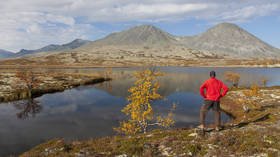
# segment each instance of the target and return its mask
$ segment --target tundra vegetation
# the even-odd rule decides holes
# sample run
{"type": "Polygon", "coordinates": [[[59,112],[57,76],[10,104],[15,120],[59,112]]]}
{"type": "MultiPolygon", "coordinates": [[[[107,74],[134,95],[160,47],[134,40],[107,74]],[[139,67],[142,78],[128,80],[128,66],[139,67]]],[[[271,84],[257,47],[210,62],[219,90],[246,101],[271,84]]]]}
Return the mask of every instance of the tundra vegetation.
{"type": "MultiPolygon", "coordinates": [[[[162,98],[157,92],[159,85],[156,80],[160,73],[147,70],[136,74],[137,80],[134,85],[129,90],[130,94],[128,98],[129,104],[122,110],[127,114],[129,119],[121,124],[119,128],[122,133],[130,135],[128,136],[120,135],[87,140],[83,141],[65,141],[62,139],[54,139],[35,147],[31,150],[21,155],[22,157],[37,156],[127,156],[245,156],[268,156],[275,157],[279,156],[280,150],[280,130],[279,126],[280,122],[280,87],[262,87],[252,84],[250,88],[231,88],[229,92],[221,101],[221,108],[226,112],[231,114],[233,118],[230,122],[224,124],[224,129],[218,132],[207,132],[203,134],[196,129],[190,128],[181,128],[166,130],[161,130],[157,129],[149,131],[144,134],[146,128],[151,121],[153,116],[151,101],[162,98]]],[[[164,124],[160,120],[154,122],[164,124]]],[[[171,119],[169,124],[175,123],[171,119]]]]}
{"type": "Polygon", "coordinates": [[[224,76],[226,80],[227,81],[231,83],[232,83],[233,87],[238,87],[239,82],[240,78],[240,74],[239,74],[235,72],[230,71],[226,71],[224,74],[224,76]]]}
{"type": "Polygon", "coordinates": [[[14,103],[15,107],[21,111],[17,113],[17,117],[20,119],[25,119],[29,117],[30,115],[34,117],[34,116],[42,110],[42,107],[38,101],[34,100],[33,96],[34,90],[34,89],[39,87],[42,82],[39,78],[38,75],[31,70],[23,69],[25,70],[17,71],[16,73],[16,77],[18,78],[13,86],[14,86],[14,88],[19,90],[20,91],[26,91],[27,93],[27,97],[26,99],[21,101],[16,101],[18,102],[14,103]]]}
{"type": "Polygon", "coordinates": [[[265,87],[267,86],[268,79],[266,77],[262,77],[261,80],[261,82],[264,88],[265,87]]]}
{"type": "Polygon", "coordinates": [[[41,82],[34,72],[30,70],[21,70],[17,72],[16,71],[16,76],[18,79],[14,85],[19,87],[15,87],[16,89],[23,90],[28,92],[28,97],[31,98],[32,98],[32,91],[36,88],[38,88],[41,82]]]}
{"type": "Polygon", "coordinates": [[[111,73],[104,72],[89,73],[91,74],[80,72],[62,72],[40,71],[37,69],[30,68],[28,69],[19,69],[13,70],[1,71],[0,80],[0,102],[5,102],[33,98],[39,96],[43,94],[56,92],[65,90],[66,89],[76,87],[81,85],[85,85],[98,83],[111,80],[111,73]]]}

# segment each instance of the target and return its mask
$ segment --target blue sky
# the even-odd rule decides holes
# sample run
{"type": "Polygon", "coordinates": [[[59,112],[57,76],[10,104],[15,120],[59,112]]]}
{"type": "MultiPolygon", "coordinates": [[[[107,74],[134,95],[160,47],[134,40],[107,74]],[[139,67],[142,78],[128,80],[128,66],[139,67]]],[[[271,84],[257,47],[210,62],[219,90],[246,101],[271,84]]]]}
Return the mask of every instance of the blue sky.
{"type": "Polygon", "coordinates": [[[186,36],[201,33],[218,23],[223,22],[228,22],[236,24],[273,46],[280,48],[280,0],[189,0],[59,0],[10,0],[8,1],[0,1],[0,10],[1,14],[0,19],[0,49],[4,49],[16,52],[23,48],[26,49],[34,49],[42,47],[49,44],[61,44],[69,42],[77,38],[95,40],[103,37],[113,32],[124,30],[136,25],[147,24],[155,25],[163,30],[175,35],[186,36]]]}

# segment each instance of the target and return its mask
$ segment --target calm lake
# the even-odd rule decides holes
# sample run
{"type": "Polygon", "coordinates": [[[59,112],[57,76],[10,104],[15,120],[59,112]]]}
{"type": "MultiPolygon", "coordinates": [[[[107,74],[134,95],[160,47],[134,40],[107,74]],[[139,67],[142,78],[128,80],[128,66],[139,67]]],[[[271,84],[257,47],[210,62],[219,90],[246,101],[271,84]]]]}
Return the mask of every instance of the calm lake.
{"type": "MultiPolygon", "coordinates": [[[[37,98],[33,102],[34,106],[29,113],[26,113],[26,103],[31,103],[27,101],[20,101],[0,104],[0,156],[4,156],[21,153],[41,143],[54,138],[64,138],[67,140],[78,140],[113,135],[116,133],[111,129],[118,126],[119,121],[125,118],[121,110],[127,103],[126,98],[129,94],[127,91],[134,81],[133,72],[144,68],[113,68],[113,75],[114,79],[112,81],[94,85],[87,86],[83,86],[58,93],[46,94],[37,98]]],[[[159,78],[161,86],[159,93],[163,95],[165,99],[154,102],[154,109],[156,114],[165,115],[169,110],[174,102],[178,105],[175,111],[175,127],[190,127],[198,125],[199,121],[199,109],[203,100],[199,94],[199,87],[204,80],[208,79],[209,75],[209,71],[214,70],[217,72],[217,78],[223,80],[223,75],[225,71],[233,71],[241,74],[240,85],[248,86],[252,83],[256,83],[261,84],[261,79],[264,77],[268,79],[267,86],[280,85],[280,68],[204,68],[182,67],[157,67],[166,74],[159,78]]],[[[60,71],[85,72],[91,73],[105,70],[101,68],[88,68],[86,69],[68,69],[66,70],[56,69],[60,71]]],[[[208,123],[213,121],[210,110],[208,123]]],[[[226,121],[230,118],[223,114],[223,121],[226,121]]]]}

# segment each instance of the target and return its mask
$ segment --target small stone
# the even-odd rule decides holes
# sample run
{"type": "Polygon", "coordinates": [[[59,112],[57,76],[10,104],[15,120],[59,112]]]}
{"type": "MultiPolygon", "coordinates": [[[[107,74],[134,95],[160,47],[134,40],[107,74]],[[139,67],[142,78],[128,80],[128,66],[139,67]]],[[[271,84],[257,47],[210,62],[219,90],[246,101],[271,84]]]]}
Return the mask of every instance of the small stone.
{"type": "Polygon", "coordinates": [[[127,154],[124,154],[115,156],[116,157],[128,157],[128,155],[127,154]]]}
{"type": "Polygon", "coordinates": [[[271,144],[274,142],[269,140],[264,140],[264,142],[271,144]]]}
{"type": "Polygon", "coordinates": [[[193,137],[197,137],[199,135],[196,133],[192,133],[187,136],[193,137]]]}

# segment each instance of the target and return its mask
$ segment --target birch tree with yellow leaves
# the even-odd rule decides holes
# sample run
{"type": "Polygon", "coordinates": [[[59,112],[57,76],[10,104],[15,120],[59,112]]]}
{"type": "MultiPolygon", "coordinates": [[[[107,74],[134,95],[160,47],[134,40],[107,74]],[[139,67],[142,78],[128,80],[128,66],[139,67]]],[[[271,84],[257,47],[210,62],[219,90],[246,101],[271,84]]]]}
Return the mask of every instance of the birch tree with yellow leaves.
{"type": "Polygon", "coordinates": [[[128,120],[120,122],[120,127],[114,129],[120,133],[129,134],[134,134],[142,132],[145,133],[147,132],[147,127],[152,125],[156,125],[164,127],[169,127],[174,124],[173,115],[173,111],[176,107],[174,104],[171,110],[166,117],[160,117],[162,116],[155,117],[151,103],[155,100],[161,99],[162,97],[158,92],[160,85],[157,79],[157,77],[164,75],[161,72],[153,70],[148,69],[143,71],[137,72],[135,74],[136,80],[133,86],[128,90],[130,94],[127,98],[129,104],[123,108],[122,112],[126,114],[129,118],[128,120]]]}

